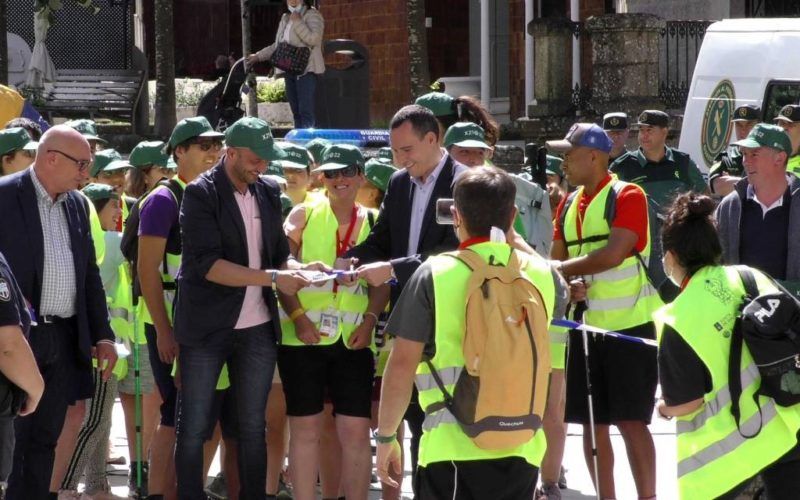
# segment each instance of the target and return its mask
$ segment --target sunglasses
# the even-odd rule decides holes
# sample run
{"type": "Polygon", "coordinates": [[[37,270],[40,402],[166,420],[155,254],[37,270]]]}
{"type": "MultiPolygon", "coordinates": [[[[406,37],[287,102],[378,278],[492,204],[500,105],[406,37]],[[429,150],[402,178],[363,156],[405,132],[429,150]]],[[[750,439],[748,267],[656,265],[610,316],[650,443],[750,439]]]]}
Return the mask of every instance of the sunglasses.
{"type": "Polygon", "coordinates": [[[70,160],[76,164],[80,172],[84,172],[88,169],[92,162],[92,160],[80,160],[73,157],[62,151],[55,149],[50,149],[46,151],[49,153],[57,153],[61,155],[70,160]]]}
{"type": "Polygon", "coordinates": [[[221,141],[199,141],[193,144],[199,147],[203,152],[207,152],[211,150],[218,151],[222,149],[223,145],[221,141]]]}
{"type": "Polygon", "coordinates": [[[351,178],[357,176],[360,171],[360,167],[357,165],[350,165],[341,169],[331,170],[327,170],[323,171],[324,177],[327,179],[334,179],[341,175],[346,178],[351,178]]]}

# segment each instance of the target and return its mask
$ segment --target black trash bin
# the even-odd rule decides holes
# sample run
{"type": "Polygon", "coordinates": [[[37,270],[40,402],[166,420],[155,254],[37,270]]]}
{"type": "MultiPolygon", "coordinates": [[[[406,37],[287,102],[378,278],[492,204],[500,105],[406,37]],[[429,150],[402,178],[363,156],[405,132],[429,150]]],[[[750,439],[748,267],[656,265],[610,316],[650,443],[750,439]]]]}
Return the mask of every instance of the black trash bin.
{"type": "Polygon", "coordinates": [[[347,57],[350,63],[341,68],[326,66],[325,72],[318,81],[316,92],[316,128],[360,129],[369,127],[370,123],[369,70],[368,51],[363,45],[352,40],[339,39],[326,41],[324,45],[323,54],[327,56],[334,53],[347,57]]]}

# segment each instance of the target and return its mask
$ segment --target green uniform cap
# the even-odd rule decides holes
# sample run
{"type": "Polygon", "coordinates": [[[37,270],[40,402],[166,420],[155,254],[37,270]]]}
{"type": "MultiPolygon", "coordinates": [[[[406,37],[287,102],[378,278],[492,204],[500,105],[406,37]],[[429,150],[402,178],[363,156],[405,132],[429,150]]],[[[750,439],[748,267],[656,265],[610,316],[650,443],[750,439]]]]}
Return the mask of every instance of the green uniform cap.
{"type": "Polygon", "coordinates": [[[101,138],[97,134],[96,124],[93,120],[87,119],[77,119],[68,121],[64,124],[79,132],[82,136],[88,140],[98,141],[104,144],[108,142],[101,138]]]}
{"type": "Polygon", "coordinates": [[[38,143],[31,140],[29,135],[25,129],[20,127],[14,127],[12,128],[0,130],[0,155],[8,154],[18,150],[36,150],[38,143]]]}
{"type": "Polygon", "coordinates": [[[421,96],[416,99],[415,104],[422,106],[430,110],[436,116],[444,116],[453,115],[457,112],[454,108],[454,98],[447,94],[439,92],[432,92],[421,96]]]}
{"type": "Polygon", "coordinates": [[[329,140],[324,139],[320,138],[315,138],[305,144],[305,147],[312,156],[315,163],[320,163],[322,158],[322,153],[328,146],[332,144],[329,140]]]}
{"type": "Polygon", "coordinates": [[[756,125],[745,139],[738,141],[732,144],[742,147],[752,148],[765,147],[769,147],[786,153],[791,156],[792,152],[791,141],[787,133],[779,126],[771,124],[760,123],[756,125]]]}
{"type": "Polygon", "coordinates": [[[800,122],[800,105],[786,104],[780,111],[778,115],[773,119],[776,121],[800,122]]]}
{"type": "Polygon", "coordinates": [[[387,162],[374,158],[367,161],[365,165],[365,178],[379,189],[384,192],[387,190],[390,177],[398,170],[387,162]]]}
{"type": "Polygon", "coordinates": [[[376,158],[387,162],[393,165],[394,159],[393,153],[391,147],[381,147],[378,151],[376,158]]]}
{"type": "Polygon", "coordinates": [[[208,121],[205,117],[194,117],[186,118],[177,123],[171,135],[168,143],[169,153],[178,145],[190,139],[197,137],[207,137],[212,138],[221,139],[226,135],[214,130],[208,121]]]}
{"type": "Polygon", "coordinates": [[[165,154],[163,150],[165,143],[162,141],[142,141],[134,147],[129,157],[129,161],[132,166],[137,168],[141,168],[153,165],[163,167],[167,166],[169,155],[165,154]]]}
{"type": "Polygon", "coordinates": [[[312,162],[312,159],[308,150],[301,146],[288,142],[277,142],[278,145],[286,155],[285,158],[280,161],[280,165],[285,169],[299,169],[304,170],[310,167],[312,162]]]}
{"type": "Polygon", "coordinates": [[[106,199],[119,199],[119,196],[111,186],[105,184],[95,183],[90,183],[83,188],[82,191],[90,200],[95,201],[106,199]]]}
{"type": "Polygon", "coordinates": [[[106,149],[96,153],[91,167],[90,176],[95,177],[102,172],[110,172],[116,170],[132,168],[131,164],[123,159],[121,155],[114,149],[106,149]]]}
{"type": "Polygon", "coordinates": [[[240,119],[226,129],[225,138],[227,147],[235,147],[248,148],[263,160],[270,161],[284,158],[286,155],[281,148],[276,145],[269,126],[265,121],[254,117],[245,117],[240,119]]]}
{"type": "Polygon", "coordinates": [[[322,154],[321,166],[314,170],[314,172],[321,171],[342,169],[352,165],[357,165],[363,170],[365,163],[364,157],[360,149],[356,146],[345,144],[332,144],[325,149],[322,154]]]}
{"type": "Polygon", "coordinates": [[[458,122],[449,127],[446,132],[444,138],[444,147],[447,148],[454,145],[469,148],[473,148],[492,149],[485,141],[485,132],[483,128],[476,124],[471,122],[458,122]]]}
{"type": "Polygon", "coordinates": [[[546,171],[547,174],[556,175],[563,179],[563,172],[561,166],[563,160],[555,156],[550,155],[546,155],[546,160],[547,164],[546,171]]]}

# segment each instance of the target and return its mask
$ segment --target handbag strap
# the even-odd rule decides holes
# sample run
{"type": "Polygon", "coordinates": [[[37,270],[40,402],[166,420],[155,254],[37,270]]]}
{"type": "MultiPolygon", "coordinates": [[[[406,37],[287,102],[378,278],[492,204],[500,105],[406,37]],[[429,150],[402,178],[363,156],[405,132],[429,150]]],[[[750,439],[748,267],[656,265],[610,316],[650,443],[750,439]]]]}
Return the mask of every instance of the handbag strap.
{"type": "Polygon", "coordinates": [[[741,411],[739,401],[742,393],[741,374],[741,360],[743,345],[742,320],[742,309],[759,295],[758,289],[753,272],[743,266],[737,266],[736,270],[744,286],[745,295],[740,306],[739,314],[735,321],[733,329],[730,348],[728,372],[728,380],[731,399],[731,413],[741,436],[747,439],[755,437],[759,434],[763,426],[763,416],[757,390],[752,397],[757,407],[761,421],[758,429],[753,434],[749,435],[742,433],[740,422],[741,418],[741,411]]]}

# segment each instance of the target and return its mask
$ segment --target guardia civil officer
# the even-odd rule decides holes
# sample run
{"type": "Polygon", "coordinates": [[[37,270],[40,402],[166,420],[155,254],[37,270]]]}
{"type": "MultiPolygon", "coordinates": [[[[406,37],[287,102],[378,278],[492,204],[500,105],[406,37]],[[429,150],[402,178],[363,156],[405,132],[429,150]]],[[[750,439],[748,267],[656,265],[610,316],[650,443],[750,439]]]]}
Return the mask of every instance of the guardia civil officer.
{"type": "MultiPolygon", "coordinates": [[[[722,249],[713,218],[714,201],[708,197],[688,192],[675,200],[664,223],[661,238],[664,251],[664,266],[668,277],[681,288],[678,298],[655,313],[660,339],[658,362],[663,401],[658,405],[658,413],[665,418],[677,417],[677,467],[679,496],[683,499],[735,499],[757,473],[763,478],[768,498],[772,500],[795,499],[800,488],[800,447],[796,436],[800,426],[800,406],[778,406],[772,398],[754,395],[761,384],[760,371],[755,365],[747,344],[743,345],[739,370],[741,374],[740,423],[738,427],[731,411],[731,393],[729,387],[729,360],[732,332],[746,290],[735,267],[721,265],[722,249]]],[[[747,267],[754,277],[760,294],[777,290],[767,276],[756,269],[747,267]]]]}
{"type": "Polygon", "coordinates": [[[775,123],[783,127],[790,137],[792,146],[792,153],[788,161],[787,170],[796,175],[800,176],[800,105],[790,104],[783,107],[774,119],[775,123]]]}
{"type": "Polygon", "coordinates": [[[622,112],[611,112],[603,115],[602,127],[611,139],[613,144],[612,150],[609,154],[609,164],[613,163],[617,159],[628,152],[626,145],[630,133],[628,117],[626,113],[622,112]]]}
{"type": "MultiPolygon", "coordinates": [[[[709,171],[709,185],[711,192],[723,197],[732,191],[736,183],[740,181],[744,174],[743,157],[737,145],[731,144],[717,156],[709,171]]],[[[761,109],[753,104],[746,104],[735,109],[731,122],[733,123],[736,140],[744,140],[756,124],[760,121],[761,109]]]]}

